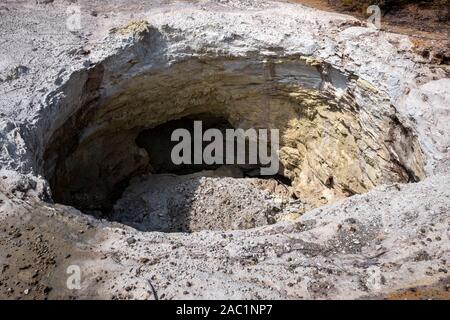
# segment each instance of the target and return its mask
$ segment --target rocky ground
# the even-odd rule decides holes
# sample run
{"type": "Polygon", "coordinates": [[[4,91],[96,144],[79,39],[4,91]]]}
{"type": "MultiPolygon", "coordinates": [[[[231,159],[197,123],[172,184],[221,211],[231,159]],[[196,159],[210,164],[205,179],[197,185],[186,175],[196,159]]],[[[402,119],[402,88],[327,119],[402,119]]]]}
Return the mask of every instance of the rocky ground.
{"type": "MultiPolygon", "coordinates": [[[[433,60],[436,54],[424,55],[415,49],[414,40],[407,35],[369,29],[361,19],[280,1],[222,0],[196,1],[42,1],[10,1],[0,6],[0,297],[11,299],[276,299],[450,299],[450,81],[445,59],[433,60]],[[261,123],[263,112],[254,107],[269,99],[277,121],[289,123],[280,159],[292,185],[273,179],[243,177],[242,172],[207,171],[186,176],[146,172],[133,173],[121,194],[115,197],[111,211],[81,210],[52,201],[63,186],[75,193],[82,187],[103,192],[118,175],[129,176],[128,166],[133,166],[133,172],[148,160],[144,151],[130,144],[141,130],[184,116],[186,111],[226,110],[231,124],[261,123]],[[73,31],[67,25],[67,6],[74,3],[82,5],[82,29],[73,31]],[[86,159],[88,165],[70,175],[66,183],[55,188],[55,166],[63,173],[86,159]],[[233,98],[235,109],[219,103],[233,98]],[[232,93],[229,98],[220,89],[224,86],[232,93]],[[284,84],[296,82],[296,91],[284,84]],[[62,168],[56,159],[64,155],[62,168]],[[145,108],[148,101],[159,107],[145,108]]],[[[80,194],[93,204],[101,194],[80,194]]]]}
{"type": "MultiPolygon", "coordinates": [[[[448,2],[444,2],[440,5],[434,5],[429,2],[423,2],[421,3],[413,3],[407,4],[387,10],[382,7],[381,16],[381,29],[390,32],[408,35],[413,43],[417,53],[429,59],[430,63],[438,64],[449,65],[450,53],[450,43],[449,38],[450,30],[450,26],[448,2]]],[[[365,6],[342,6],[343,1],[335,0],[291,0],[291,2],[297,3],[327,11],[337,11],[353,15],[362,20],[366,20],[369,15],[365,10],[365,6]]]]}
{"type": "Polygon", "coordinates": [[[330,206],[310,211],[295,220],[248,230],[224,231],[201,231],[190,234],[178,233],[143,232],[120,224],[92,218],[71,208],[2,197],[2,227],[0,231],[1,257],[1,291],[4,298],[60,298],[165,299],[200,298],[247,299],[270,298],[286,299],[403,298],[450,298],[449,257],[449,239],[450,225],[448,209],[450,175],[428,179],[417,184],[385,186],[362,196],[355,196],[330,206]],[[68,290],[65,285],[68,278],[67,268],[72,265],[81,266],[81,290],[68,290]]]}
{"type": "Polygon", "coordinates": [[[112,220],[127,224],[144,231],[177,232],[192,232],[204,230],[232,230],[247,229],[272,224],[282,219],[291,212],[302,213],[303,204],[291,198],[289,187],[280,184],[275,180],[267,180],[248,178],[239,178],[221,177],[209,172],[200,172],[194,175],[182,176],[158,174],[142,176],[131,182],[108,216],[112,220]],[[289,212],[282,212],[285,206],[289,206],[289,212]],[[294,206],[295,201],[298,205],[294,206]]]}

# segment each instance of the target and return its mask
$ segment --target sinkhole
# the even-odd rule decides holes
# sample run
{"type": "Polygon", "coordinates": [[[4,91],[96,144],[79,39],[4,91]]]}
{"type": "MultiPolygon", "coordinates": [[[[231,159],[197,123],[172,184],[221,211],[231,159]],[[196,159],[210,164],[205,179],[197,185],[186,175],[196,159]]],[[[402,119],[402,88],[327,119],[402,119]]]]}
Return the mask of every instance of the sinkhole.
{"type": "MultiPolygon", "coordinates": [[[[135,64],[132,76],[123,76],[123,69],[114,64],[100,63],[85,70],[85,76],[75,79],[80,90],[72,90],[67,99],[79,102],[70,115],[56,121],[59,125],[48,134],[43,155],[43,172],[50,185],[54,202],[73,206],[86,213],[127,224],[144,231],[185,232],[210,230],[246,229],[274,223],[300,214],[308,209],[327,204],[342,198],[366,192],[379,184],[418,181],[424,176],[422,154],[414,133],[402,123],[388,99],[368,83],[354,76],[345,74],[324,63],[314,62],[298,57],[270,59],[255,56],[246,58],[219,57],[209,58],[195,58],[154,69],[135,64]],[[216,129],[224,133],[227,129],[279,130],[279,147],[275,156],[279,164],[278,171],[270,176],[261,176],[262,163],[174,164],[170,156],[176,142],[171,141],[171,135],[176,128],[193,132],[194,121],[201,121],[204,129],[216,129]]],[[[245,148],[245,158],[250,156],[245,148]]]]}

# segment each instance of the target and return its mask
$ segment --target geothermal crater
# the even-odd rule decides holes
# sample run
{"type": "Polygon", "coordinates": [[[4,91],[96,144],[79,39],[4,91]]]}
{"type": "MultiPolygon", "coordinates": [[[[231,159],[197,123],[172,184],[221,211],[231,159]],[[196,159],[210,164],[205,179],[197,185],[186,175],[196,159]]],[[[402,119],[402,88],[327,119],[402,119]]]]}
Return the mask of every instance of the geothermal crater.
{"type": "Polygon", "coordinates": [[[8,1],[0,6],[0,250],[0,297],[23,299],[61,298],[78,299],[337,299],[425,297],[449,298],[450,242],[450,83],[448,65],[437,55],[446,42],[430,38],[426,54],[417,54],[423,32],[415,38],[378,29],[357,18],[280,1],[252,0],[159,1],[125,0],[81,0],[73,1],[8,1]],[[279,169],[274,175],[263,176],[264,162],[172,165],[170,134],[179,127],[192,133],[194,123],[202,120],[203,129],[279,130],[279,150],[273,154],[279,169]],[[81,289],[75,291],[66,286],[77,266],[81,272],[81,289]],[[69,4],[80,8],[67,22],[69,4]],[[81,16],[81,30],[71,28],[75,24],[78,12],[81,16]]]}
{"type": "MultiPolygon", "coordinates": [[[[99,63],[86,70],[87,78],[79,97],[71,97],[83,103],[50,137],[43,156],[45,176],[50,183],[54,201],[73,206],[91,214],[119,221],[147,231],[195,231],[205,229],[243,229],[274,223],[288,215],[333,202],[337,199],[366,192],[380,184],[399,182],[417,182],[424,176],[421,150],[413,133],[400,122],[394,108],[389,107],[388,99],[367,83],[349,74],[345,74],[327,64],[297,56],[261,58],[255,55],[244,58],[191,58],[151,72],[144,66],[131,77],[123,79],[117,72],[125,67],[99,63]],[[169,158],[174,144],[170,138],[174,129],[183,128],[192,131],[194,121],[202,121],[205,129],[278,129],[280,133],[280,147],[276,157],[279,162],[279,173],[271,177],[258,175],[261,166],[244,164],[230,165],[174,165],[169,158]],[[106,87],[117,86],[112,93],[106,87]],[[290,204],[288,213],[282,210],[290,204]],[[242,195],[246,195],[247,203],[243,202],[242,195]]],[[[139,61],[128,61],[131,67],[139,61]]]]}

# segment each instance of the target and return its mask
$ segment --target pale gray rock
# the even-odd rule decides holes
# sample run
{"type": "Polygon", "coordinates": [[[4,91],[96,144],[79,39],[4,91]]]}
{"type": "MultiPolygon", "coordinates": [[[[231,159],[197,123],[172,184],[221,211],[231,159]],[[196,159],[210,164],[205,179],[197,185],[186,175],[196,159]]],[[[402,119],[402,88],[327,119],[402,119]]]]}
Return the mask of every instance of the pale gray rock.
{"type": "MultiPolygon", "coordinates": [[[[0,225],[19,229],[18,233],[0,232],[4,245],[0,252],[0,261],[6,261],[8,253],[22,256],[31,263],[37,260],[43,273],[36,276],[40,286],[31,289],[25,279],[33,274],[22,271],[17,285],[17,264],[5,271],[5,287],[24,285],[28,297],[129,298],[154,299],[149,281],[161,299],[203,298],[246,299],[273,298],[289,299],[312,298],[383,298],[407,288],[436,288],[448,299],[448,274],[450,259],[450,85],[445,70],[424,65],[411,49],[411,43],[407,36],[392,34],[368,28],[356,18],[281,2],[240,0],[180,1],[77,1],[81,28],[73,28],[73,10],[68,10],[69,1],[28,1],[2,3],[0,13],[0,225]],[[191,233],[146,232],[101,218],[101,214],[86,215],[71,207],[48,203],[52,196],[45,174],[44,152],[55,133],[91,98],[102,102],[124,91],[124,83],[149,73],[163,72],[169,67],[194,58],[221,58],[270,60],[296,55],[320,66],[333,66],[329,81],[318,80],[323,73],[309,73],[306,78],[309,84],[318,86],[340,98],[346,88],[346,78],[358,78],[360,86],[375,94],[357,95],[354,100],[367,107],[372,101],[384,101],[371,109],[371,115],[397,115],[399,122],[416,136],[424,155],[426,177],[419,183],[383,185],[363,195],[357,195],[268,226],[258,223],[252,229],[228,231],[207,230],[191,233]],[[75,292],[66,289],[68,265],[78,265],[83,272],[82,289],[75,292]],[[95,82],[98,64],[106,70],[100,83],[95,82]],[[90,84],[102,93],[97,97],[86,96],[90,84]],[[142,28],[147,30],[142,40],[142,28]]],[[[253,197],[248,211],[260,214],[272,204],[262,191],[250,191],[246,181],[231,187],[228,178],[203,178],[226,187],[253,197]]],[[[80,140],[87,139],[98,127],[84,127],[80,140]]],[[[206,202],[211,210],[218,210],[219,204],[206,202]]],[[[13,297],[13,292],[4,290],[0,296],[13,297]]],[[[238,196],[231,203],[240,201],[238,196]]]]}

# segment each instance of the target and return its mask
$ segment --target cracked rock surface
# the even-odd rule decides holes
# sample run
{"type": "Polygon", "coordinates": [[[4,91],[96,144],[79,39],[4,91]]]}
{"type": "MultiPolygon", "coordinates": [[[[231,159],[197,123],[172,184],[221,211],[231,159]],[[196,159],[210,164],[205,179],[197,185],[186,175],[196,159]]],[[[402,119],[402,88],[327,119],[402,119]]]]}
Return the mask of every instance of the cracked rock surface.
{"type": "Polygon", "coordinates": [[[69,1],[10,1],[0,7],[0,298],[120,298],[159,299],[204,298],[244,299],[391,298],[408,297],[412,289],[419,298],[449,298],[450,226],[450,83],[448,69],[428,64],[413,52],[409,37],[375,30],[355,18],[279,1],[120,1],[75,1],[81,10],[81,29],[72,30],[67,24],[69,1]],[[207,111],[226,118],[234,126],[279,127],[282,131],[280,158],[282,174],[293,182],[286,192],[279,185],[253,178],[205,176],[184,178],[148,173],[148,154],[133,142],[142,131],[185,116],[207,111]],[[110,196],[117,184],[131,178],[122,196],[115,199],[107,220],[96,211],[110,196]],[[74,291],[67,288],[67,267],[76,265],[81,269],[81,288],[74,291]],[[66,205],[51,202],[60,198],[66,205]]]}

